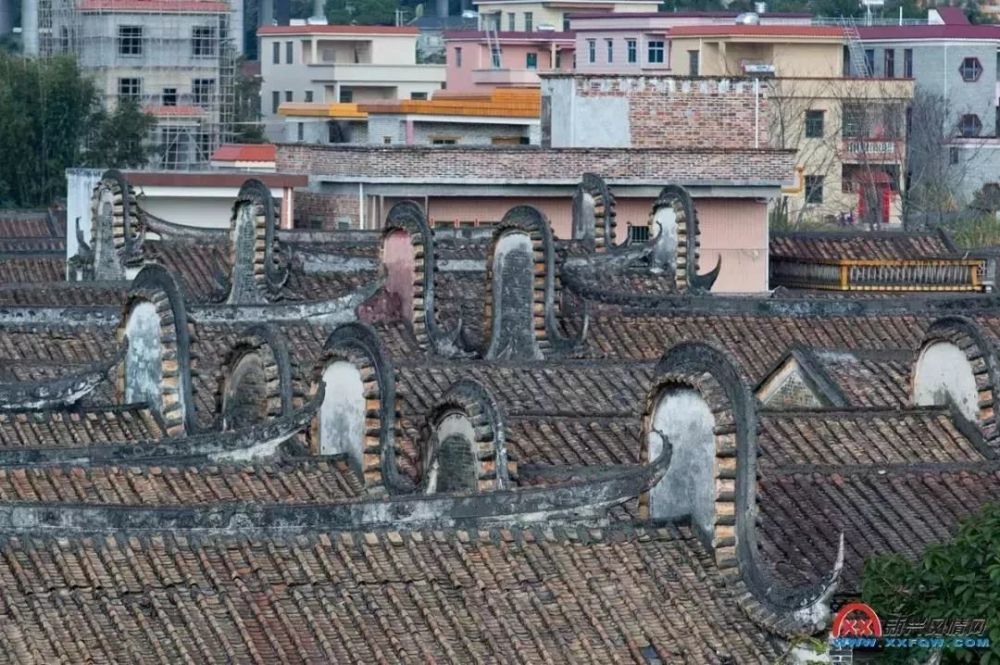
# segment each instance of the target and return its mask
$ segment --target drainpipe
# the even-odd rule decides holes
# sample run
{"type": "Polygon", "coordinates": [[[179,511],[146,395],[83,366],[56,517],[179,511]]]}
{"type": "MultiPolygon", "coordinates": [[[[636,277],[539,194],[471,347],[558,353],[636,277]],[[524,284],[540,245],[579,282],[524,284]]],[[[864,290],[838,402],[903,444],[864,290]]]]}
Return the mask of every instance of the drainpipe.
{"type": "Polygon", "coordinates": [[[358,197],[359,203],[359,225],[362,230],[366,228],[364,197],[363,183],[359,181],[358,185],[359,189],[358,188],[359,193],[358,197]]]}
{"type": "Polygon", "coordinates": [[[804,191],[804,166],[798,165],[795,167],[796,179],[796,184],[789,187],[781,187],[781,194],[795,195],[800,194],[804,191]]]}
{"type": "Polygon", "coordinates": [[[755,103],[754,116],[755,138],[755,149],[759,149],[759,100],[760,94],[759,79],[754,77],[754,91],[755,103]]]}

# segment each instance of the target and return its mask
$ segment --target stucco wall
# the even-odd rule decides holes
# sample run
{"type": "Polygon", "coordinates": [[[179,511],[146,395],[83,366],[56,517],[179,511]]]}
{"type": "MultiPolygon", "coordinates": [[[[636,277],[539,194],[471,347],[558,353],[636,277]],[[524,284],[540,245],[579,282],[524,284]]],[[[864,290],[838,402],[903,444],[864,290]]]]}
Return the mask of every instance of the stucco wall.
{"type": "Polygon", "coordinates": [[[914,402],[918,405],[945,405],[951,400],[968,420],[976,421],[978,413],[978,391],[973,370],[964,352],[957,346],[949,342],[937,342],[929,345],[922,350],[915,366],[913,382],[914,402]]]}

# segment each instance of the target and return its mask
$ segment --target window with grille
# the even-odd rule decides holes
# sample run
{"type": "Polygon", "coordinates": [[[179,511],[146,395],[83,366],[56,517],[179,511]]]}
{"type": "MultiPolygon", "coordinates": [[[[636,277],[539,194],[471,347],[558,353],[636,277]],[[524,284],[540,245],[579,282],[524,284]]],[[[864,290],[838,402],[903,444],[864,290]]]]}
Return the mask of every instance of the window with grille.
{"type": "Polygon", "coordinates": [[[607,62],[612,64],[613,60],[613,43],[614,43],[612,39],[606,39],[606,46],[607,62]]]}
{"type": "Polygon", "coordinates": [[[825,112],[821,110],[809,110],[806,112],[805,127],[805,136],[808,138],[822,138],[824,135],[824,118],[825,112]]]}
{"type": "Polygon", "coordinates": [[[645,243],[649,241],[650,235],[650,230],[648,226],[628,226],[628,240],[634,243],[645,243]]]}
{"type": "Polygon", "coordinates": [[[118,31],[118,52],[120,55],[131,56],[143,55],[143,30],[142,26],[119,26],[118,31]]]}
{"type": "Polygon", "coordinates": [[[696,50],[688,51],[689,61],[689,76],[700,76],[700,53],[696,50]]]}
{"type": "Polygon", "coordinates": [[[664,61],[665,43],[661,40],[650,40],[647,45],[647,61],[651,64],[662,64],[664,61]]]}
{"type": "Polygon", "coordinates": [[[960,66],[959,70],[963,80],[967,82],[974,82],[979,79],[983,71],[982,66],[978,58],[972,57],[965,57],[960,66]]]}
{"type": "Polygon", "coordinates": [[[526,53],[526,69],[532,70],[537,69],[538,65],[537,57],[537,53],[526,53]]]}
{"type": "Polygon", "coordinates": [[[886,49],[884,53],[884,74],[886,78],[895,78],[895,51],[892,49],[886,49]]]}
{"type": "Polygon", "coordinates": [[[626,40],[627,44],[627,59],[628,63],[633,63],[633,64],[637,62],[637,42],[634,38],[626,40]]]}
{"type": "Polygon", "coordinates": [[[307,103],[311,103],[315,100],[313,96],[314,94],[312,90],[306,90],[304,93],[304,101],[307,103]]]}
{"type": "Polygon", "coordinates": [[[596,40],[592,39],[588,39],[588,63],[596,63],[596,40]]]}
{"type": "Polygon", "coordinates": [[[508,14],[508,31],[516,31],[516,14],[512,12],[508,14]]]}
{"type": "Polygon", "coordinates": [[[164,88],[162,95],[162,105],[165,106],[172,107],[177,105],[178,98],[177,89],[175,88],[164,88]]]}
{"type": "Polygon", "coordinates": [[[215,79],[200,78],[198,79],[193,79],[192,85],[193,103],[199,106],[206,107],[210,105],[215,92],[215,79]]]}
{"type": "Polygon", "coordinates": [[[823,185],[824,177],[820,175],[807,175],[805,178],[805,195],[806,203],[811,203],[815,204],[823,202],[823,185]]]}
{"type": "Polygon", "coordinates": [[[139,101],[141,94],[142,82],[141,78],[118,78],[118,97],[139,101]]]}
{"type": "Polygon", "coordinates": [[[192,37],[192,50],[194,57],[214,57],[217,53],[217,45],[216,32],[213,27],[205,26],[197,26],[193,28],[192,37]]]}
{"type": "Polygon", "coordinates": [[[982,130],[982,124],[978,115],[974,114],[967,114],[962,116],[959,125],[959,130],[962,137],[974,137],[979,135],[982,130]]]}
{"type": "Polygon", "coordinates": [[[524,28],[526,32],[533,32],[533,12],[525,12],[524,17],[524,24],[525,22],[524,28]]]}
{"type": "Polygon", "coordinates": [[[913,49],[904,49],[903,54],[903,76],[906,78],[913,78],[913,49]]]}

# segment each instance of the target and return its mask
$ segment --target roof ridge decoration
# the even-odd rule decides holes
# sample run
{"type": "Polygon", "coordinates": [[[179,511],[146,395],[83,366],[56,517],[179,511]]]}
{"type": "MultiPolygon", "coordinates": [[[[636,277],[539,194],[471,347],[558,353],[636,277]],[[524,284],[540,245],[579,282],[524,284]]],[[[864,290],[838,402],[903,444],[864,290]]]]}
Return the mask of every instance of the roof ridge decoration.
{"type": "Polygon", "coordinates": [[[423,434],[424,443],[421,488],[427,495],[440,491],[442,475],[454,471],[456,457],[464,458],[467,451],[472,474],[464,479],[466,486],[477,492],[509,489],[517,484],[517,462],[507,451],[505,417],[497,401],[489,390],[476,380],[465,378],[453,383],[436,403],[427,416],[423,434]],[[458,450],[446,449],[450,437],[457,437],[458,450]]]}
{"type": "Polygon", "coordinates": [[[960,316],[947,316],[935,320],[926,331],[911,372],[912,401],[916,404],[950,407],[958,417],[956,425],[969,421],[981,437],[992,458],[1000,454],[1000,430],[997,419],[1000,408],[1000,364],[997,357],[998,348],[997,340],[973,320],[960,316]],[[945,383],[934,383],[933,363],[945,361],[956,378],[962,372],[955,370],[954,363],[963,359],[967,362],[972,375],[960,377],[966,381],[954,378],[945,383]],[[954,354],[937,360],[933,356],[936,349],[949,350],[954,354]],[[925,370],[931,373],[929,377],[921,372],[925,370]]]}
{"type": "Polygon", "coordinates": [[[151,407],[163,417],[168,437],[177,437],[197,431],[193,391],[191,346],[194,336],[182,293],[171,275],[164,267],[157,264],[147,264],[136,276],[132,282],[117,334],[118,342],[123,344],[128,337],[128,351],[118,374],[117,391],[119,398],[124,400],[133,390],[132,382],[137,384],[153,380],[157,385],[136,385],[137,393],[152,399],[151,407]],[[138,317],[147,317],[148,311],[150,329],[138,317]]]}
{"type": "Polygon", "coordinates": [[[574,240],[581,240],[591,244],[595,252],[600,253],[621,248],[616,242],[616,200],[606,182],[600,175],[593,173],[584,173],[572,199],[572,236],[574,240]]]}
{"type": "Polygon", "coordinates": [[[582,325],[577,337],[563,337],[556,316],[556,253],[550,223],[543,213],[528,204],[510,208],[494,229],[486,264],[487,292],[484,327],[489,339],[484,356],[490,360],[542,359],[550,353],[564,355],[572,353],[585,342],[589,326],[589,313],[584,300],[582,325]],[[530,244],[531,284],[530,296],[526,293],[525,284],[516,284],[518,266],[507,260],[526,252],[527,247],[503,247],[509,238],[525,237],[530,244]],[[521,329],[529,317],[532,330],[521,329]],[[497,264],[504,271],[498,275],[494,274],[497,264]]]}
{"type": "MultiPolygon", "coordinates": [[[[398,431],[398,411],[395,372],[388,354],[374,330],[365,323],[351,322],[339,326],[330,334],[314,367],[311,394],[315,395],[324,385],[324,372],[332,364],[339,361],[349,363],[360,373],[364,402],[364,424],[362,432],[360,476],[367,491],[376,494],[388,490],[393,493],[412,491],[412,482],[400,476],[396,465],[397,449],[402,439],[398,431]]],[[[314,454],[322,452],[323,436],[322,413],[312,421],[309,437],[311,450],[314,454]]],[[[331,385],[326,387],[327,399],[337,396],[346,387],[331,385]]]]}
{"type": "Polygon", "coordinates": [[[0,412],[11,410],[29,410],[52,409],[72,405],[91,392],[101,383],[106,380],[111,369],[123,362],[128,346],[127,338],[113,355],[105,359],[92,363],[85,368],[75,372],[43,381],[11,383],[0,383],[0,412]]]}
{"type": "Polygon", "coordinates": [[[244,422],[253,423],[288,415],[302,403],[301,383],[295,380],[298,376],[298,367],[293,363],[284,337],[267,324],[258,324],[247,329],[230,350],[220,368],[217,383],[216,404],[222,430],[238,429],[244,422]]]}
{"type": "MultiPolygon", "coordinates": [[[[682,342],[666,351],[659,362],[653,388],[649,393],[642,422],[641,462],[648,463],[651,435],[654,431],[654,414],[665,391],[677,387],[695,392],[713,414],[712,504],[714,511],[710,533],[702,533],[702,537],[709,539],[715,561],[727,582],[738,592],[740,605],[754,621],[771,631],[789,637],[805,633],[811,634],[824,627],[830,617],[829,601],[836,589],[843,563],[844,543],[842,534],[834,568],[820,584],[805,588],[788,588],[770,576],[761,561],[757,544],[756,465],[757,416],[752,394],[724,352],[702,342],[682,342]]],[[[639,499],[640,517],[649,517],[651,493],[646,491],[639,499]]],[[[674,440],[675,459],[683,442],[674,440]]]]}
{"type": "Polygon", "coordinates": [[[405,231],[409,236],[413,254],[412,310],[402,314],[411,316],[410,322],[421,349],[426,350],[429,346],[438,354],[449,357],[461,355],[459,343],[463,323],[461,317],[452,329],[441,329],[436,321],[434,292],[435,276],[437,272],[435,234],[427,221],[422,207],[414,201],[406,200],[397,203],[389,210],[382,238],[382,270],[386,272],[388,263],[386,240],[395,232],[405,231]]]}
{"type": "Polygon", "coordinates": [[[276,234],[278,220],[273,198],[268,187],[258,179],[247,179],[239,190],[233,208],[230,225],[231,255],[231,269],[230,288],[226,303],[232,305],[261,304],[278,298],[289,277],[288,266],[281,265],[276,234]]]}
{"type": "Polygon", "coordinates": [[[229,236],[229,230],[222,228],[195,227],[168,221],[150,213],[139,206],[146,230],[157,234],[161,240],[181,240],[218,243],[226,242],[229,236]]]}
{"type": "Polygon", "coordinates": [[[137,205],[134,191],[123,174],[117,169],[106,170],[92,192],[91,200],[91,236],[89,245],[84,239],[77,220],[76,230],[79,249],[73,265],[81,267],[85,279],[100,281],[115,281],[127,278],[126,269],[141,266],[143,261],[142,246],[144,238],[144,227],[139,206],[137,205]]]}
{"type": "Polygon", "coordinates": [[[656,272],[674,267],[676,289],[681,292],[702,293],[710,291],[721,271],[721,256],[718,257],[716,265],[710,272],[703,275],[698,274],[700,251],[700,231],[696,208],[688,190],[680,185],[669,184],[662,189],[652,206],[649,218],[650,229],[656,231],[655,240],[644,249],[641,260],[647,264],[652,272],[656,272]],[[675,217],[675,229],[667,229],[658,217],[659,212],[670,207],[675,217]],[[675,241],[676,247],[669,246],[675,241]]]}

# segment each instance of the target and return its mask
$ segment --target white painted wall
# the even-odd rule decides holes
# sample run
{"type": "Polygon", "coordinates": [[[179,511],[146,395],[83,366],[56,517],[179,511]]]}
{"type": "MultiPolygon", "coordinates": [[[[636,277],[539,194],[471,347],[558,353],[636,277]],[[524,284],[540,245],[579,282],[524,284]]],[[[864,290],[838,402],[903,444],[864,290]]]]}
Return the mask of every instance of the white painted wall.
{"type": "Polygon", "coordinates": [[[945,405],[950,398],[965,417],[974,422],[978,416],[978,392],[972,367],[962,349],[949,342],[937,342],[924,347],[917,360],[913,380],[914,402],[918,405],[945,405]]]}
{"type": "Polygon", "coordinates": [[[320,454],[327,455],[347,453],[350,464],[359,475],[363,472],[363,458],[365,423],[365,402],[363,382],[359,370],[351,363],[344,361],[335,361],[326,368],[323,374],[326,390],[324,400],[319,412],[320,424],[320,454]]]}

